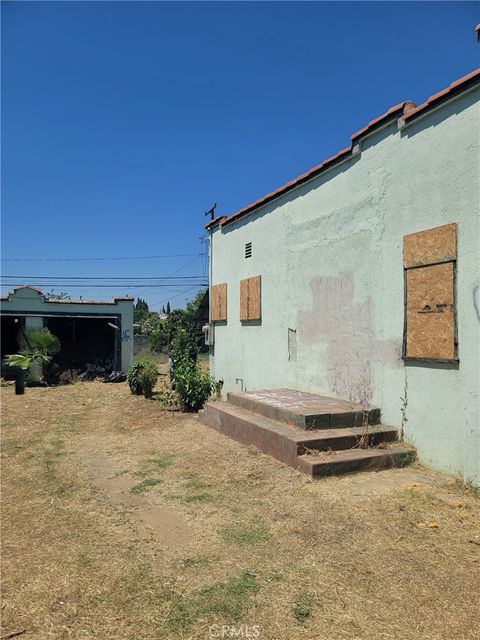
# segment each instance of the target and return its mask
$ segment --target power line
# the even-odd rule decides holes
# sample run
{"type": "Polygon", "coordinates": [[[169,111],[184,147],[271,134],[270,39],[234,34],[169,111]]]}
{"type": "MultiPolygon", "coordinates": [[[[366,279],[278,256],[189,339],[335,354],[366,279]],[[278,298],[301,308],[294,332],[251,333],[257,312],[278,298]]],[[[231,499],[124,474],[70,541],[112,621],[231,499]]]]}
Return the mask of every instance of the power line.
{"type": "MultiPolygon", "coordinates": [[[[199,253],[191,260],[190,260],[183,265],[177,269],[172,273],[171,273],[169,277],[172,277],[194,262],[200,257],[204,254],[200,253],[199,253]]],[[[147,289],[147,290],[142,292],[144,295],[148,289],[147,289]]]]}
{"type": "Polygon", "coordinates": [[[188,254],[168,254],[162,255],[140,256],[107,257],[76,258],[30,258],[26,259],[12,258],[1,258],[1,262],[62,262],[85,261],[105,261],[128,260],[138,260],[157,259],[199,256],[204,254],[186,253],[188,254]]]}
{"type": "MultiPolygon", "coordinates": [[[[102,284],[82,283],[64,284],[56,282],[51,282],[49,283],[42,283],[42,287],[64,286],[69,288],[73,287],[88,288],[142,288],[149,289],[147,288],[187,287],[192,286],[192,282],[180,283],[176,283],[168,284],[170,283],[160,284],[128,284],[123,283],[115,284],[102,284]]],[[[0,286],[5,287],[15,287],[14,283],[1,283],[0,286]]],[[[207,286],[207,283],[193,283],[194,287],[200,287],[207,286]]],[[[31,286],[35,286],[34,282],[31,286]]],[[[21,286],[20,284],[15,286],[21,286]]]]}
{"type": "Polygon", "coordinates": [[[22,279],[33,280],[60,280],[62,281],[77,280],[87,281],[92,280],[100,280],[104,281],[113,280],[133,281],[162,280],[183,280],[188,279],[192,280],[199,279],[204,279],[205,275],[183,276],[132,276],[107,276],[103,277],[99,276],[40,276],[18,275],[2,275],[2,279],[13,279],[18,280],[22,279]]]}
{"type": "Polygon", "coordinates": [[[195,289],[208,287],[208,284],[205,284],[201,285],[196,285],[185,291],[182,291],[177,294],[172,296],[167,299],[151,302],[151,307],[159,305],[158,306],[162,305],[167,302],[187,293],[195,289]]]}

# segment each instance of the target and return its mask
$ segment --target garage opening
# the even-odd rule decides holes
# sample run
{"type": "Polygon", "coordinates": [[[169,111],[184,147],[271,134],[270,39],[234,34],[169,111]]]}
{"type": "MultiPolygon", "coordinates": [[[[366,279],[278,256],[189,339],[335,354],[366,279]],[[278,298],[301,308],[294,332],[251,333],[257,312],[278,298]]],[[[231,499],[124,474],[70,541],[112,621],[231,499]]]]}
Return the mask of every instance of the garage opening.
{"type": "Polygon", "coordinates": [[[21,319],[10,316],[2,316],[1,319],[1,361],[6,355],[18,353],[19,349],[19,341],[18,341],[21,324],[21,319]]]}
{"type": "Polygon", "coordinates": [[[19,334],[23,319],[12,316],[1,315],[1,320],[0,332],[1,340],[0,352],[1,372],[2,377],[9,379],[15,379],[15,373],[14,369],[3,364],[3,360],[6,355],[18,353],[19,349],[19,334]]]}
{"type": "Polygon", "coordinates": [[[76,369],[84,369],[87,364],[102,367],[108,370],[118,369],[120,362],[120,323],[117,317],[88,318],[80,317],[57,317],[44,317],[44,325],[61,341],[61,351],[55,355],[53,361],[59,364],[62,368],[66,366],[76,369]]]}

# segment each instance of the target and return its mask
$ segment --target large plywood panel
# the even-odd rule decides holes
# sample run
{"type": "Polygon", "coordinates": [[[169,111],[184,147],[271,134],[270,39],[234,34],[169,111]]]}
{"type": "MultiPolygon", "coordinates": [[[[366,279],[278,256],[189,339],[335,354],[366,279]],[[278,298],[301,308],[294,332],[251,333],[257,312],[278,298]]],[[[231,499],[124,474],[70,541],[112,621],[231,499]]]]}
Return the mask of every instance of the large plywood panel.
{"type": "Polygon", "coordinates": [[[240,320],[244,321],[249,319],[248,314],[248,309],[249,287],[249,279],[245,279],[240,281],[240,320]]]}
{"type": "Polygon", "coordinates": [[[449,261],[456,259],[456,223],[449,224],[405,236],[403,250],[405,268],[442,262],[449,261]]]}
{"type": "Polygon", "coordinates": [[[406,284],[406,357],[422,359],[451,360],[456,358],[455,334],[454,295],[454,262],[439,264],[405,270],[406,284]]]}
{"type": "Polygon", "coordinates": [[[240,321],[255,320],[261,320],[261,276],[255,276],[240,281],[240,321]]]}
{"type": "Polygon", "coordinates": [[[212,300],[211,303],[211,318],[213,322],[218,321],[227,321],[227,283],[221,283],[223,284],[213,285],[211,289],[212,300]]]}
{"type": "Polygon", "coordinates": [[[249,305],[248,314],[250,320],[261,320],[261,276],[256,276],[249,279],[249,305]]]}

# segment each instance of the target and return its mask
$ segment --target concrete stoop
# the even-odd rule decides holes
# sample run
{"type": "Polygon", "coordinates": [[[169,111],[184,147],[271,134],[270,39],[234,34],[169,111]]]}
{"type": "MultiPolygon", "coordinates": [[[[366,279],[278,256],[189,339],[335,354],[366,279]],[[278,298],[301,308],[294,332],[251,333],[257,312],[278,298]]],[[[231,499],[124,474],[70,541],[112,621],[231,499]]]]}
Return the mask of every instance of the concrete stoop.
{"type": "Polygon", "coordinates": [[[361,406],[347,401],[286,389],[227,394],[227,402],[209,402],[199,414],[199,421],[244,444],[255,446],[265,453],[313,477],[342,474],[362,470],[377,470],[395,466],[403,466],[415,459],[415,451],[392,443],[398,440],[398,429],[380,424],[380,409],[370,409],[367,416],[361,406]],[[368,444],[368,448],[359,448],[361,443],[368,444]]]}

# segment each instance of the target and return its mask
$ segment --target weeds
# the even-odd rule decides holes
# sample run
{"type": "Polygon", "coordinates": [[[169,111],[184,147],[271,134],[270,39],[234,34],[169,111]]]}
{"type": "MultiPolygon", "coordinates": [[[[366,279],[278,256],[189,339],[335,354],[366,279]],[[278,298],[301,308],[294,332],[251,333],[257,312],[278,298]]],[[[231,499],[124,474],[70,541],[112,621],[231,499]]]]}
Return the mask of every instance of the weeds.
{"type": "Polygon", "coordinates": [[[172,597],[174,604],[166,619],[160,625],[166,633],[180,633],[185,630],[198,620],[223,621],[230,625],[241,622],[247,610],[255,604],[254,598],[260,589],[255,576],[247,571],[240,575],[218,582],[197,591],[189,596],[181,595],[172,597]]]}
{"type": "Polygon", "coordinates": [[[162,457],[149,459],[148,458],[147,463],[154,466],[159,469],[165,469],[172,465],[173,464],[173,460],[172,456],[164,456],[162,457]]]}
{"type": "Polygon", "coordinates": [[[161,481],[160,479],[152,478],[147,478],[139,483],[135,485],[131,488],[131,493],[136,495],[146,491],[152,487],[159,484],[161,481]]]}
{"type": "Polygon", "coordinates": [[[207,492],[202,492],[204,493],[200,493],[188,495],[181,498],[184,502],[188,503],[197,502],[209,502],[214,500],[214,498],[212,494],[207,492]]]}
{"type": "Polygon", "coordinates": [[[314,603],[314,599],[312,595],[305,591],[300,591],[297,595],[292,611],[295,618],[299,624],[304,625],[311,616],[312,608],[314,603]]]}
{"type": "Polygon", "coordinates": [[[182,562],[182,566],[185,568],[204,566],[210,564],[214,559],[212,556],[205,555],[192,556],[194,557],[185,558],[182,562]]]}
{"type": "Polygon", "coordinates": [[[209,488],[210,486],[211,485],[207,484],[200,480],[196,474],[190,474],[189,478],[185,484],[185,486],[191,489],[197,490],[201,490],[209,488]]]}
{"type": "Polygon", "coordinates": [[[405,366],[405,373],[404,392],[403,397],[400,398],[401,402],[401,412],[402,416],[400,432],[400,440],[403,441],[404,437],[405,426],[408,421],[407,415],[408,399],[408,384],[407,373],[407,369],[405,366]]]}
{"type": "Polygon", "coordinates": [[[220,530],[220,534],[226,541],[233,542],[240,544],[253,544],[263,542],[269,539],[270,535],[267,529],[264,525],[258,525],[250,527],[243,527],[234,525],[232,526],[226,527],[220,530]]]}

